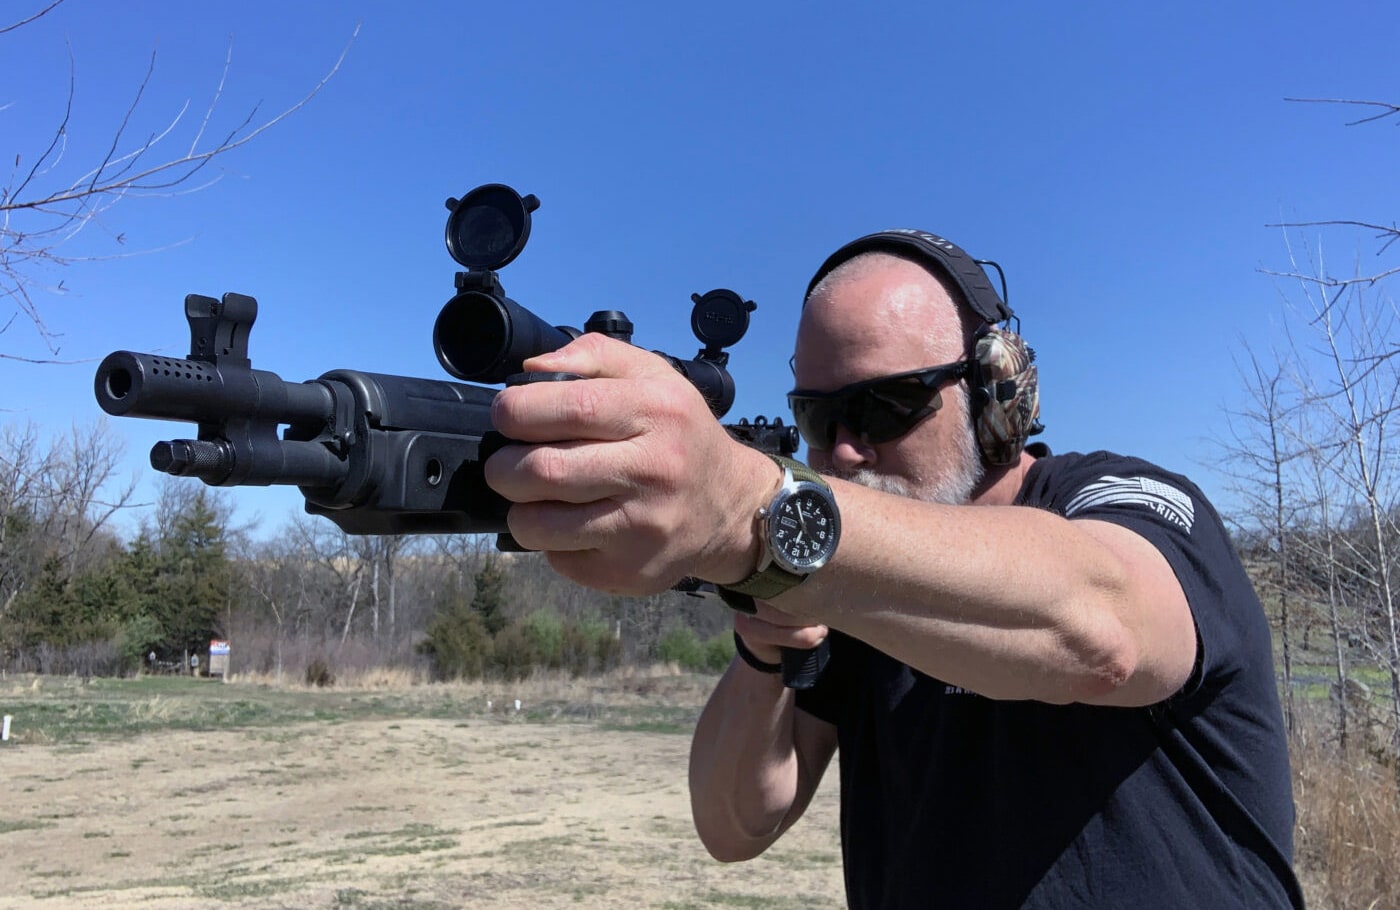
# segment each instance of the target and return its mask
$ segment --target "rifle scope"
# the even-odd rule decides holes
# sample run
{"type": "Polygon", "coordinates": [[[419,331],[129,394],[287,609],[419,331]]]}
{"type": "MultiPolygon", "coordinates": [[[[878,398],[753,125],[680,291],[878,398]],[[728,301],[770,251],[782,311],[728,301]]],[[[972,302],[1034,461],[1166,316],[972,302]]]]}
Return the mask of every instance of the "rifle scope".
{"type": "MultiPolygon", "coordinates": [[[[445,203],[450,212],[445,231],[448,251],[468,271],[455,273],[456,294],[442,307],[433,327],[433,347],[441,365],[452,376],[472,382],[503,383],[523,374],[523,361],[560,348],[581,335],[579,328],[551,325],[505,294],[496,271],[518,257],[529,237],[532,213],[540,206],[535,195],[522,196],[504,184],[486,184],[445,203]]],[[[705,347],[692,360],[682,360],[656,351],[699,388],[716,417],[722,417],[733,403],[734,384],[726,369],[728,354],[723,350],[744,337],[754,305],[728,289],[718,289],[693,296],[692,331],[705,347]]],[[[585,324],[584,331],[601,333],[630,343],[633,325],[620,310],[596,311],[585,324]]]]}

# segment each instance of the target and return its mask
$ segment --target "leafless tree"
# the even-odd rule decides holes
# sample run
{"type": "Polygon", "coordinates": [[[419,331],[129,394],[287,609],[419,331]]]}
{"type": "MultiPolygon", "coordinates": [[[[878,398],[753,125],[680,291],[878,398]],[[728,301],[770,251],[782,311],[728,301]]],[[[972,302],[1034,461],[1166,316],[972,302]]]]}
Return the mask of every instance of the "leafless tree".
{"type": "Polygon", "coordinates": [[[343,645],[348,638],[365,588],[366,564],[359,558],[353,538],[332,523],[319,518],[302,515],[294,518],[283,533],[304,552],[310,561],[306,572],[316,572],[323,580],[321,585],[325,588],[326,624],[340,627],[339,641],[343,645]]]}
{"type": "Polygon", "coordinates": [[[1400,755],[1400,602],[1400,577],[1396,576],[1395,551],[1400,539],[1400,453],[1390,436],[1391,423],[1400,411],[1400,377],[1394,340],[1400,325],[1394,302],[1366,282],[1333,279],[1322,256],[1290,251],[1290,262],[1295,274],[1317,276],[1300,280],[1300,295],[1307,304],[1306,319],[1318,368],[1302,372],[1300,380],[1310,406],[1319,417],[1317,447],[1320,467],[1330,473],[1347,501],[1342,504],[1358,534],[1332,536],[1328,543],[1344,550],[1332,563],[1350,576],[1341,578],[1344,590],[1367,591],[1356,639],[1391,677],[1392,745],[1400,755]]]}
{"type": "MultiPolygon", "coordinates": [[[[159,197],[200,190],[219,178],[206,169],[211,162],[243,146],[305,106],[338,71],[349,49],[349,42],[336,61],[315,86],[300,99],[275,115],[265,116],[255,107],[231,128],[213,134],[215,114],[225,88],[232,59],[232,45],[226,54],[223,71],[200,117],[192,117],[190,101],[159,121],[157,128],[139,133],[137,123],[143,99],[154,78],[156,57],[153,51],[146,70],[100,158],[70,168],[64,160],[70,136],[77,85],[76,64],[70,49],[67,103],[57,117],[52,135],[5,155],[13,164],[9,179],[0,189],[0,299],[15,309],[7,315],[0,312],[0,335],[9,329],[21,316],[33,325],[53,356],[58,353],[55,333],[49,329],[34,296],[36,266],[67,266],[84,257],[67,255],[64,246],[126,198],[159,197]]],[[[12,33],[56,10],[65,0],[53,0],[30,15],[8,25],[0,24],[0,43],[17,40],[12,33]]],[[[51,363],[55,358],[29,359],[0,351],[0,358],[51,363]]],[[[116,242],[121,245],[126,238],[118,232],[116,242]]]]}
{"type": "MultiPolygon", "coordinates": [[[[1251,355],[1251,368],[1245,372],[1252,398],[1250,410],[1238,413],[1250,433],[1232,448],[1244,476],[1256,483],[1245,499],[1256,522],[1267,529],[1281,602],[1315,605],[1328,617],[1334,649],[1339,732],[1344,745],[1348,730],[1349,665],[1357,648],[1390,675],[1391,748],[1400,755],[1400,580],[1396,566],[1400,510],[1400,453],[1390,435],[1391,422],[1400,406],[1400,372],[1397,368],[1397,314],[1385,280],[1400,272],[1400,267],[1358,260],[1339,270],[1330,266],[1322,253],[1322,239],[1341,232],[1369,234],[1378,258],[1393,253],[1398,226],[1358,220],[1316,220],[1281,224],[1288,252],[1288,268],[1266,272],[1291,282],[1284,322],[1288,335],[1287,351],[1262,364],[1251,355]]],[[[1289,99],[1301,102],[1363,107],[1366,114],[1347,125],[1373,123],[1400,113],[1400,106],[1382,102],[1335,99],[1289,99]]],[[[1291,675],[1289,607],[1282,611],[1285,676],[1291,675]]]]}
{"type": "Polygon", "coordinates": [[[284,665],[284,646],[288,632],[313,606],[313,598],[309,591],[307,567],[315,558],[303,547],[284,536],[253,547],[251,557],[243,563],[243,580],[272,618],[275,628],[275,678],[278,685],[282,684],[284,665]]]}
{"type": "Polygon", "coordinates": [[[398,573],[400,559],[411,554],[417,545],[413,537],[407,536],[368,535],[354,538],[354,546],[360,560],[368,567],[373,638],[377,641],[383,640],[391,645],[395,643],[399,632],[397,611],[400,588],[398,573]]]}
{"type": "Polygon", "coordinates": [[[122,445],[109,432],[104,421],[85,427],[74,427],[67,436],[45,446],[33,424],[0,427],[0,617],[47,560],[57,560],[70,580],[106,553],[111,545],[109,523],[118,512],[130,505],[137,481],[114,482],[122,445]]]}
{"type": "Polygon", "coordinates": [[[1289,731],[1296,729],[1293,692],[1293,614],[1291,594],[1294,590],[1293,531],[1298,521],[1299,497],[1289,466],[1304,451],[1295,448],[1287,426],[1297,406],[1285,361],[1276,353],[1264,362],[1246,344],[1247,363],[1237,363],[1237,369],[1250,398],[1245,407],[1227,414],[1231,438],[1222,444],[1227,467],[1242,502],[1243,518],[1254,526],[1246,530],[1262,532],[1262,548],[1245,554],[1249,561],[1268,565],[1254,567],[1255,582],[1267,601],[1277,601],[1284,674],[1283,683],[1286,719],[1289,731]]]}
{"type": "Polygon", "coordinates": [[[85,554],[98,535],[105,532],[115,515],[132,505],[137,483],[135,476],[116,482],[116,468],[124,449],[122,441],[111,434],[104,420],[85,427],[73,426],[64,444],[56,448],[49,472],[49,486],[53,500],[52,519],[54,523],[52,535],[72,576],[79,571],[85,554]]]}
{"type": "MultiPolygon", "coordinates": [[[[1370,590],[1364,560],[1357,561],[1353,518],[1357,513],[1349,475],[1346,445],[1337,441],[1336,414],[1325,405],[1326,393],[1309,365],[1309,345],[1290,328],[1287,355],[1275,354],[1276,370],[1268,375],[1272,401],[1287,400],[1287,406],[1274,409],[1270,432],[1283,457],[1272,459],[1268,473],[1274,481],[1268,495],[1274,500],[1275,533],[1281,560],[1288,568],[1278,575],[1279,596],[1302,606],[1305,617],[1304,646],[1306,650],[1313,613],[1325,617],[1330,641],[1338,740],[1345,751],[1350,727],[1352,643],[1361,640],[1366,601],[1353,596],[1356,590],[1370,590]]],[[[1289,307],[1289,316],[1306,330],[1312,326],[1308,315],[1289,307]]],[[[1284,622],[1285,680],[1291,681],[1288,652],[1291,636],[1284,622]]]]}
{"type": "Polygon", "coordinates": [[[32,531],[37,519],[38,503],[43,499],[42,479],[48,472],[50,455],[41,448],[37,430],[32,423],[21,426],[8,425],[0,429],[0,618],[6,614],[15,599],[36,575],[41,551],[38,537],[32,531]]]}

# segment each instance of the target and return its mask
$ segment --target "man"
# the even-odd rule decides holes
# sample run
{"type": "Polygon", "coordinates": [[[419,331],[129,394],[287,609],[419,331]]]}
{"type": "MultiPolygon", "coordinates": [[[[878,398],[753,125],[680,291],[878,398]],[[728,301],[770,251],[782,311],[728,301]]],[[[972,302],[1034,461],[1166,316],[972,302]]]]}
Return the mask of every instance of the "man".
{"type": "Polygon", "coordinates": [[[976,264],[943,238],[906,230],[863,237],[830,256],[809,288],[797,335],[791,402],[818,476],[743,448],[718,431],[697,394],[657,359],[604,339],[583,339],[526,366],[591,376],[590,381],[511,389],[497,397],[493,417],[504,434],[522,441],[487,462],[487,481],[515,504],[509,522],[518,542],[545,551],[561,573],[604,590],[643,594],[693,574],[725,586],[729,602],[755,611],[734,617],[739,652],[701,715],[692,748],[690,782],[696,829],[714,857],[733,861],[759,855],[801,816],[839,745],[847,900],[852,907],[1288,907],[1303,903],[1291,871],[1293,805],[1267,622],[1216,515],[1191,483],[1145,462],[1106,454],[1055,456],[1024,441],[1036,428],[1036,374],[1018,338],[991,325],[1010,315],[976,264]],[[811,648],[829,637],[830,660],[812,689],[794,693],[775,671],[783,648],[811,648]]]}

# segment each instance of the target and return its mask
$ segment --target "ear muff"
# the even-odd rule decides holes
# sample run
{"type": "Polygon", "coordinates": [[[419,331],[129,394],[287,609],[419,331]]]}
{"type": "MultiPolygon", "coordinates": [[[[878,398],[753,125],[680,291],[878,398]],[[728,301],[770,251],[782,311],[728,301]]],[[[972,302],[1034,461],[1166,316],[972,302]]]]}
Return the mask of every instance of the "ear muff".
{"type": "Polygon", "coordinates": [[[968,379],[972,418],[979,448],[987,465],[998,466],[1013,463],[1024,448],[1028,437],[1043,430],[1039,422],[1038,368],[1034,365],[1035,353],[1016,333],[989,325],[977,337],[974,350],[974,369],[968,379]]]}

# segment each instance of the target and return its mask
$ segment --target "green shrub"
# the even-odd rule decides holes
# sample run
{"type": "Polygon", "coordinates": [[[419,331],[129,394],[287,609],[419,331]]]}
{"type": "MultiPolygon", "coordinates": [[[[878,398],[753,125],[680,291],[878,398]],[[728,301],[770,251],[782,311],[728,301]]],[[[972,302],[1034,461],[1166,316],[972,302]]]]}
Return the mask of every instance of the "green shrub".
{"type": "Polygon", "coordinates": [[[493,643],[487,632],[485,623],[480,614],[469,608],[453,609],[436,616],[427,629],[425,638],[417,647],[417,651],[430,659],[434,678],[441,680],[481,678],[492,659],[493,643]]]}
{"type": "Polygon", "coordinates": [[[308,686],[313,685],[320,688],[335,685],[335,676],[325,659],[319,657],[312,660],[305,670],[305,681],[308,686]]]}
{"type": "Polygon", "coordinates": [[[117,649],[124,666],[133,669],[145,666],[147,654],[154,650],[163,640],[164,632],[159,621],[150,615],[143,613],[126,620],[122,625],[117,634],[117,649]]]}
{"type": "Polygon", "coordinates": [[[495,673],[504,679],[511,681],[518,681],[527,678],[535,667],[543,661],[536,640],[525,623],[517,622],[508,626],[495,636],[493,643],[493,657],[491,665],[495,673]]]}
{"type": "Polygon", "coordinates": [[[536,610],[526,617],[522,625],[524,633],[531,645],[535,661],[539,664],[552,669],[559,669],[563,664],[564,624],[555,612],[548,610],[536,610]]]}
{"type": "Polygon", "coordinates": [[[561,649],[561,666],[575,676],[579,676],[609,671],[617,666],[621,659],[621,644],[608,623],[596,621],[570,621],[564,625],[561,649]]]}
{"type": "Polygon", "coordinates": [[[685,626],[673,626],[662,638],[658,646],[658,654],[663,661],[674,663],[688,671],[700,671],[706,669],[706,647],[701,643],[693,630],[685,626]]]}
{"type": "Polygon", "coordinates": [[[710,638],[704,644],[704,669],[714,672],[723,672],[729,665],[735,654],[735,647],[732,632],[726,631],[710,638]]]}
{"type": "Polygon", "coordinates": [[[693,672],[722,672],[729,664],[735,653],[732,632],[724,632],[702,642],[693,630],[684,626],[673,626],[663,637],[658,646],[659,654],[662,660],[675,663],[685,670],[693,672]]]}

